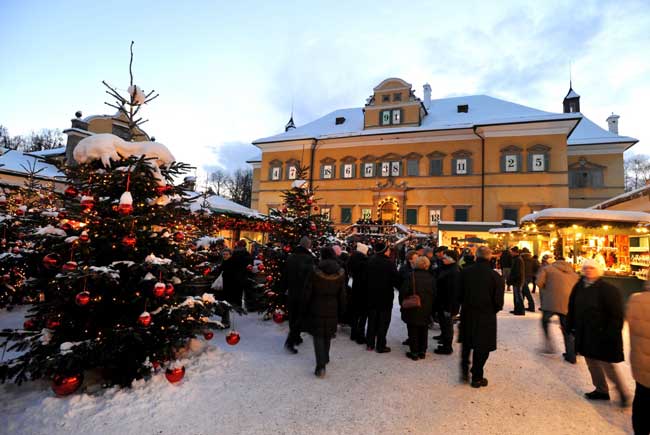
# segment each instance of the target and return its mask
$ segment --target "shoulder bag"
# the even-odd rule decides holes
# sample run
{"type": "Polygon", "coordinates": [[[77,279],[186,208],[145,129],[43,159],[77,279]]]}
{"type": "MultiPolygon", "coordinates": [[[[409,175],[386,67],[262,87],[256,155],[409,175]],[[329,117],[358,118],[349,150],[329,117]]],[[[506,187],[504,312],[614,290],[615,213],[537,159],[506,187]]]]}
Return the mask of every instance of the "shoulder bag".
{"type": "Polygon", "coordinates": [[[412,272],[411,277],[413,292],[412,294],[404,298],[401,305],[401,309],[406,309],[421,308],[421,300],[419,295],[417,295],[416,290],[415,279],[414,272],[412,272]]]}

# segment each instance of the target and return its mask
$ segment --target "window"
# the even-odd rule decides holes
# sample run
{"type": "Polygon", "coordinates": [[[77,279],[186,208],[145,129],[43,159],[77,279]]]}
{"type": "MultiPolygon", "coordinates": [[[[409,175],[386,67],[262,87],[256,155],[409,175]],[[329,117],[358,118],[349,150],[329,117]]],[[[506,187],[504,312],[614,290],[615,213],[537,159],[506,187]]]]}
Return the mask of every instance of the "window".
{"type": "Polygon", "coordinates": [[[365,177],[373,177],[374,175],[375,170],[374,165],[373,163],[364,163],[363,166],[364,170],[363,175],[365,177]]]}
{"type": "Polygon", "coordinates": [[[333,179],[334,169],[333,165],[327,164],[326,164],[322,166],[321,178],[324,179],[333,179]]]}
{"type": "Polygon", "coordinates": [[[432,176],[442,176],[443,174],[443,160],[441,159],[431,159],[430,162],[430,168],[429,175],[432,176]]]}
{"type": "Polygon", "coordinates": [[[296,166],[292,166],[294,165],[288,167],[288,169],[287,178],[290,180],[295,180],[297,175],[297,170],[296,166]]]}
{"type": "Polygon", "coordinates": [[[341,223],[351,223],[352,219],[352,209],[349,207],[341,207],[341,223]]]}
{"type": "Polygon", "coordinates": [[[452,175],[468,175],[472,174],[472,161],[471,157],[472,153],[469,151],[464,150],[460,150],[452,153],[452,175]]]}
{"type": "Polygon", "coordinates": [[[542,172],[546,170],[546,155],[544,154],[532,154],[531,157],[531,163],[530,170],[536,172],[542,172]]]}
{"type": "Polygon", "coordinates": [[[439,209],[430,209],[429,212],[429,225],[433,226],[437,226],[441,219],[441,210],[439,209]]]}
{"type": "Polygon", "coordinates": [[[518,222],[518,209],[516,208],[504,208],[503,211],[503,219],[506,220],[510,220],[516,222],[514,223],[518,222]]]}
{"type": "Polygon", "coordinates": [[[391,162],[391,171],[390,175],[393,176],[400,176],[401,172],[401,162],[397,161],[399,162],[391,162]]]}
{"type": "Polygon", "coordinates": [[[382,95],[382,102],[389,102],[390,100],[390,95],[386,94],[384,95],[382,95]]]}
{"type": "Polygon", "coordinates": [[[353,178],[354,176],[354,171],[355,165],[352,163],[346,163],[341,166],[342,175],[341,173],[342,178],[347,178],[345,179],[353,178]]]}
{"type": "Polygon", "coordinates": [[[381,176],[384,177],[389,176],[390,174],[390,162],[382,162],[381,165],[381,176]]]}
{"type": "Polygon", "coordinates": [[[363,208],[361,211],[361,218],[364,220],[368,220],[372,219],[372,209],[368,208],[363,208]]]}
{"type": "Polygon", "coordinates": [[[400,124],[401,122],[401,110],[399,109],[394,109],[392,112],[392,123],[395,124],[400,124]]]}
{"type": "Polygon", "coordinates": [[[323,218],[324,219],[330,221],[331,219],[331,209],[329,208],[321,208],[321,215],[323,218]]]}
{"type": "Polygon", "coordinates": [[[468,164],[467,159],[462,158],[464,159],[455,159],[455,174],[458,175],[466,175],[468,172],[468,164]]]}
{"type": "Polygon", "coordinates": [[[515,154],[506,154],[503,156],[504,172],[518,172],[519,170],[519,155],[515,154]]]}
{"type": "Polygon", "coordinates": [[[454,211],[454,220],[458,222],[464,222],[468,221],[468,211],[470,211],[466,208],[456,208],[454,211]]]}
{"type": "Polygon", "coordinates": [[[402,100],[402,94],[400,93],[394,93],[393,96],[393,101],[395,101],[397,102],[402,100]]]}
{"type": "Polygon", "coordinates": [[[274,181],[280,180],[281,176],[281,167],[277,166],[273,167],[271,167],[270,172],[270,179],[274,181]]]}
{"type": "Polygon", "coordinates": [[[411,159],[407,160],[407,175],[410,176],[418,176],[419,174],[419,160],[414,159],[411,159]]]}
{"type": "Polygon", "coordinates": [[[391,121],[391,111],[389,110],[385,110],[381,112],[381,125],[390,125],[391,121]]]}
{"type": "Polygon", "coordinates": [[[415,208],[408,208],[406,211],[406,224],[411,225],[416,225],[417,223],[417,218],[418,210],[415,208]]]}
{"type": "Polygon", "coordinates": [[[603,187],[603,169],[590,169],[588,170],[569,170],[570,178],[570,187],[573,188],[598,187],[603,187]]]}

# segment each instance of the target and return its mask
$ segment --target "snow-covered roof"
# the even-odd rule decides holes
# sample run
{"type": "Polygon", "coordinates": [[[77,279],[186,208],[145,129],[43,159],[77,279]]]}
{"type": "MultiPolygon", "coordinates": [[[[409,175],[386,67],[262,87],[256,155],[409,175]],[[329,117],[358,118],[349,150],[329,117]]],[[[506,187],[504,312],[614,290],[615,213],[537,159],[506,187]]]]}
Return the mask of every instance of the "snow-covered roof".
{"type": "Polygon", "coordinates": [[[571,87],[568,93],[565,97],[565,99],[574,98],[578,98],[581,96],[575,92],[571,87]]]}
{"type": "Polygon", "coordinates": [[[322,139],[355,136],[455,129],[489,125],[577,119],[582,119],[572,133],[568,141],[568,145],[621,142],[637,142],[634,138],[619,136],[601,128],[586,118],[580,113],[554,113],[544,111],[485,95],[470,95],[432,100],[427,114],[423,119],[421,125],[413,126],[364,129],[364,115],[363,108],[351,108],[337,110],[304,125],[276,135],[255,140],[253,144],[258,144],[305,139],[322,139]],[[468,113],[458,113],[458,106],[467,104],[469,108],[468,113]],[[338,125],[336,119],[342,117],[346,120],[338,125]]]}
{"type": "Polygon", "coordinates": [[[650,185],[645,185],[638,188],[624,193],[613,197],[609,199],[597,204],[590,207],[592,209],[606,209],[612,206],[643,195],[645,193],[650,193],[650,185]]]}
{"type": "Polygon", "coordinates": [[[217,195],[213,195],[204,197],[202,193],[194,192],[190,192],[193,197],[190,204],[190,210],[194,212],[201,210],[205,204],[209,210],[216,213],[235,214],[242,215],[242,216],[259,218],[264,217],[257,211],[249,208],[217,195]]]}
{"type": "Polygon", "coordinates": [[[59,147],[46,150],[37,151],[26,153],[26,154],[34,156],[47,157],[58,155],[62,155],[65,154],[66,148],[64,145],[63,147],[59,147]]]}
{"type": "Polygon", "coordinates": [[[584,209],[576,208],[550,208],[523,216],[520,223],[536,223],[542,221],[600,221],[609,222],[632,223],[636,224],[643,223],[650,223],[650,213],[631,211],[607,210],[584,209]]]}
{"type": "Polygon", "coordinates": [[[582,145],[608,143],[625,143],[627,142],[636,143],[637,139],[625,136],[620,136],[607,130],[602,128],[592,121],[583,116],[582,121],[578,124],[570,136],[567,142],[568,145],[582,145]]]}
{"type": "Polygon", "coordinates": [[[35,175],[40,178],[65,178],[65,174],[59,171],[54,165],[47,163],[33,155],[28,154],[15,150],[9,150],[0,156],[0,172],[11,173],[22,175],[27,175],[29,169],[33,167],[37,170],[43,169],[35,175]]]}
{"type": "Polygon", "coordinates": [[[519,232],[522,230],[518,227],[508,227],[504,228],[493,228],[489,230],[489,233],[495,234],[508,233],[514,233],[519,232]]]}

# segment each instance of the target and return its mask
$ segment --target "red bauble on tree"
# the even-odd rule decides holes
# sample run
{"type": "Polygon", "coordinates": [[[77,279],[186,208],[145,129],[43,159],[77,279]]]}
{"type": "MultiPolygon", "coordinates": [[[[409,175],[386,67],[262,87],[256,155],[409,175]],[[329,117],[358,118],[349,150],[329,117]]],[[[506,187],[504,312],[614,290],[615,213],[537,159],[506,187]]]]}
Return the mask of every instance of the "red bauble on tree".
{"type": "Polygon", "coordinates": [[[80,306],[85,306],[90,302],[91,296],[90,298],[90,293],[86,291],[82,291],[76,295],[75,300],[76,304],[80,306]]]}
{"type": "Polygon", "coordinates": [[[87,231],[83,230],[85,231],[82,231],[79,237],[79,241],[83,243],[86,243],[90,241],[90,237],[87,231]]]}
{"type": "Polygon", "coordinates": [[[32,319],[28,319],[24,321],[23,328],[26,330],[35,330],[36,328],[36,322],[32,319]]]}
{"type": "Polygon", "coordinates": [[[137,240],[135,236],[131,234],[123,237],[121,242],[123,246],[130,248],[133,248],[136,244],[137,240]]]}
{"type": "Polygon", "coordinates": [[[268,282],[272,282],[273,280],[273,276],[271,275],[267,275],[266,277],[266,281],[268,282]]]}
{"type": "Polygon", "coordinates": [[[248,271],[252,271],[253,269],[253,265],[249,264],[248,263],[247,267],[246,267],[248,271]]]}
{"type": "Polygon", "coordinates": [[[61,397],[69,395],[75,392],[81,385],[83,381],[83,375],[77,374],[78,375],[69,376],[57,375],[53,378],[52,385],[52,389],[56,395],[61,397]]]}
{"type": "Polygon", "coordinates": [[[264,271],[265,267],[263,263],[261,263],[257,265],[258,272],[259,271],[261,272],[264,271]]]}
{"type": "Polygon", "coordinates": [[[47,255],[43,258],[43,265],[47,270],[57,269],[61,266],[62,262],[62,259],[60,255],[56,253],[52,253],[47,255]]]}
{"type": "Polygon", "coordinates": [[[239,343],[241,338],[239,333],[236,331],[230,331],[226,336],[226,341],[229,345],[233,346],[239,343]]]}
{"type": "Polygon", "coordinates": [[[89,211],[93,209],[95,205],[95,201],[93,197],[88,195],[84,195],[81,199],[80,204],[85,211],[89,211]]]}
{"type": "Polygon", "coordinates": [[[73,198],[77,196],[79,192],[78,191],[75,187],[71,186],[69,186],[65,189],[64,194],[65,196],[69,198],[73,198]]]}
{"type": "Polygon", "coordinates": [[[122,215],[130,215],[133,211],[133,199],[131,193],[128,191],[126,191],[121,195],[118,207],[118,212],[122,215]]]}
{"type": "Polygon", "coordinates": [[[208,330],[203,332],[203,335],[206,340],[210,340],[214,337],[214,333],[212,331],[208,330]]]}
{"type": "Polygon", "coordinates": [[[280,310],[276,310],[273,314],[273,320],[274,322],[279,324],[284,322],[285,318],[285,314],[284,312],[280,310]]]}
{"type": "Polygon", "coordinates": [[[78,264],[74,261],[68,261],[62,266],[62,270],[70,272],[71,271],[77,270],[78,264]]]}
{"type": "Polygon", "coordinates": [[[185,238],[185,234],[181,231],[179,231],[174,234],[174,240],[177,242],[182,242],[185,238]]]}
{"type": "Polygon", "coordinates": [[[185,368],[184,366],[182,367],[172,368],[168,368],[165,373],[165,376],[167,380],[171,383],[175,383],[180,382],[183,378],[185,374],[185,368]]]}
{"type": "Polygon", "coordinates": [[[152,320],[151,316],[148,312],[144,311],[138,318],[138,323],[140,326],[147,327],[151,324],[152,320]]]}
{"type": "Polygon", "coordinates": [[[55,318],[51,318],[46,321],[46,328],[51,329],[55,329],[59,327],[60,326],[60,322],[59,320],[55,318]]]}
{"type": "Polygon", "coordinates": [[[160,297],[164,296],[165,292],[166,286],[165,284],[161,282],[157,282],[154,286],[153,291],[154,296],[156,297],[160,297]]]}
{"type": "Polygon", "coordinates": [[[170,296],[174,294],[175,290],[174,285],[171,283],[167,283],[165,287],[165,294],[166,296],[170,296]]]}

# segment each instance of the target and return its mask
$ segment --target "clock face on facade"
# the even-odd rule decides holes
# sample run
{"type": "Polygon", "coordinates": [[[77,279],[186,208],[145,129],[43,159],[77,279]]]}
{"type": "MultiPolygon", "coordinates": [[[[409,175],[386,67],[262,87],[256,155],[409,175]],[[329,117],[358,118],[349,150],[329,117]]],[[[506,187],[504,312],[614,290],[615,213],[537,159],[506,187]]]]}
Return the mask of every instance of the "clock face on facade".
{"type": "Polygon", "coordinates": [[[390,110],[386,110],[382,112],[382,125],[390,125],[391,121],[391,112],[390,110]]]}
{"type": "Polygon", "coordinates": [[[399,176],[400,174],[400,163],[398,162],[392,162],[391,165],[391,176],[399,176]]]}
{"type": "Polygon", "coordinates": [[[542,154],[533,154],[532,157],[532,170],[535,171],[545,171],[545,156],[542,154]]]}
{"type": "Polygon", "coordinates": [[[275,180],[279,180],[280,178],[280,168],[278,167],[276,167],[272,169],[272,179],[275,180]]]}
{"type": "Polygon", "coordinates": [[[467,159],[457,159],[456,162],[456,174],[460,174],[462,175],[467,174],[467,159]]]}
{"type": "Polygon", "coordinates": [[[390,174],[390,166],[389,162],[382,162],[381,165],[381,175],[384,176],[389,176],[390,174]]]}
{"type": "Polygon", "coordinates": [[[289,169],[289,171],[288,178],[291,180],[295,180],[297,172],[296,168],[295,166],[291,166],[289,169]]]}
{"type": "Polygon", "coordinates": [[[352,164],[345,164],[344,167],[344,178],[352,178],[353,172],[353,168],[352,164]]]}
{"type": "Polygon", "coordinates": [[[331,165],[325,165],[323,168],[323,178],[330,179],[328,178],[332,178],[332,176],[333,170],[331,165]]]}
{"type": "Polygon", "coordinates": [[[506,155],[505,158],[505,171],[508,172],[518,172],[517,161],[518,160],[516,155],[506,155]]]}

